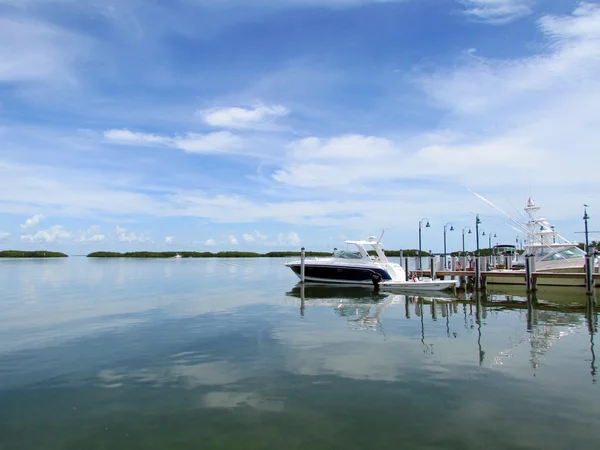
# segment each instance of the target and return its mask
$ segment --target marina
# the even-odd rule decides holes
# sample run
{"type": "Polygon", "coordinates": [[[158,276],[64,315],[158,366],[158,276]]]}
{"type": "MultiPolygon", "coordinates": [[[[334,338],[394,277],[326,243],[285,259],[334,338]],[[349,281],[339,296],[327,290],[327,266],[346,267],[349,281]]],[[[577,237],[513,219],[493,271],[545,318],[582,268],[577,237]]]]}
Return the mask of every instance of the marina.
{"type": "Polygon", "coordinates": [[[451,223],[444,224],[444,253],[440,256],[428,254],[429,266],[423,269],[422,242],[422,227],[430,228],[430,222],[426,218],[419,220],[419,251],[412,261],[400,251],[398,264],[384,255],[382,238],[385,230],[378,239],[373,236],[364,241],[346,241],[347,250],[336,250],[329,257],[306,258],[303,246],[300,259],[285,263],[298,277],[301,283],[316,283],[373,285],[374,289],[390,289],[410,292],[455,290],[457,286],[464,287],[470,284],[477,290],[484,289],[489,285],[524,285],[527,292],[535,291],[539,285],[559,287],[583,287],[586,294],[594,294],[596,281],[600,276],[600,267],[596,250],[589,246],[587,205],[584,210],[585,236],[585,247],[581,250],[578,243],[569,241],[558,233],[548,220],[537,215],[541,208],[529,197],[525,208],[526,222],[516,219],[477,193],[470,191],[501,213],[512,223],[511,227],[525,236],[521,241],[522,249],[518,250],[512,245],[496,245],[492,250],[490,234],[489,249],[493,252],[486,256],[480,256],[479,239],[481,219],[477,213],[475,223],[477,250],[468,257],[465,251],[464,231],[472,232],[469,226],[462,228],[463,252],[458,256],[447,255],[446,238],[447,226],[451,225],[450,230],[455,229],[451,223]]]}

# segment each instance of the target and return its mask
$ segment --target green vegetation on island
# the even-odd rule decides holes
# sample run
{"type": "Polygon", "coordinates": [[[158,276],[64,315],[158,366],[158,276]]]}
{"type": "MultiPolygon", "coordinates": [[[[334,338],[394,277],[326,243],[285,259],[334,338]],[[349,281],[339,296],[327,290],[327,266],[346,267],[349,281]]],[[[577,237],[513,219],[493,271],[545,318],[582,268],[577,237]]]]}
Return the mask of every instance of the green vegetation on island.
{"type": "MultiPolygon", "coordinates": [[[[129,252],[120,253],[120,252],[99,251],[86,255],[89,257],[98,257],[113,258],[117,257],[128,258],[174,258],[179,256],[183,258],[239,258],[262,257],[287,257],[300,256],[300,252],[270,252],[266,254],[262,254],[254,252],[224,251],[215,253],[207,252],[184,251],[176,252],[171,251],[165,252],[151,252],[147,251],[129,252]]],[[[332,253],[320,252],[306,252],[306,256],[330,256],[332,253]]]]}
{"type": "Polygon", "coordinates": [[[14,250],[7,250],[3,251],[0,251],[0,258],[45,258],[64,257],[68,257],[68,255],[60,252],[49,251],[43,250],[30,251],[14,250]]]}

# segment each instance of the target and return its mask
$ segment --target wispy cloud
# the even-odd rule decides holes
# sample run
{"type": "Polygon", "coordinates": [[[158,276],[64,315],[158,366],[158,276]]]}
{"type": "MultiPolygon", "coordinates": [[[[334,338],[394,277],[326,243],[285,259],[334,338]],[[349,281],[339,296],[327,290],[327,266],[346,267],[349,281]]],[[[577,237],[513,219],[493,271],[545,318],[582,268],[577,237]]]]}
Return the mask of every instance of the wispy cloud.
{"type": "Polygon", "coordinates": [[[216,241],[214,239],[210,238],[204,242],[204,245],[209,246],[214,246],[216,245],[216,241]]]}
{"type": "Polygon", "coordinates": [[[233,152],[242,147],[242,140],[237,136],[227,131],[216,132],[204,134],[196,133],[188,133],[184,136],[172,137],[158,135],[150,133],[135,132],[125,129],[112,129],[104,132],[104,136],[107,141],[125,145],[150,146],[154,145],[171,147],[182,150],[188,153],[224,153],[233,152]]]}
{"type": "Polygon", "coordinates": [[[133,232],[129,232],[123,227],[116,226],[115,230],[115,234],[117,241],[124,243],[131,243],[136,242],[140,243],[147,242],[151,241],[150,237],[143,234],[137,234],[133,232]]]}
{"type": "Polygon", "coordinates": [[[347,135],[324,140],[315,137],[307,138],[291,143],[288,147],[288,159],[283,168],[276,171],[273,175],[273,179],[281,183],[298,187],[337,187],[346,188],[360,181],[401,176],[392,164],[377,164],[378,161],[393,160],[400,157],[401,152],[392,141],[381,137],[357,135],[347,135]]]}
{"type": "Polygon", "coordinates": [[[234,245],[238,245],[239,243],[237,239],[234,235],[229,235],[228,239],[230,244],[234,245]]]}
{"type": "Polygon", "coordinates": [[[80,231],[77,234],[74,240],[77,243],[85,244],[96,243],[104,242],[106,239],[106,235],[99,232],[99,226],[92,226],[86,230],[80,231]]]}
{"type": "Polygon", "coordinates": [[[253,235],[244,233],[242,236],[245,242],[252,243],[256,241],[256,239],[253,235]]]}
{"type": "Polygon", "coordinates": [[[35,233],[22,235],[20,236],[21,241],[28,243],[53,243],[63,239],[69,239],[72,235],[70,232],[66,231],[62,225],[55,225],[45,230],[40,230],[35,233]]]}
{"type": "Polygon", "coordinates": [[[465,14],[485,22],[493,24],[505,24],[532,13],[532,0],[459,0],[465,7],[465,14]]]}
{"type": "Polygon", "coordinates": [[[198,111],[197,113],[205,123],[213,127],[237,129],[252,129],[263,130],[271,128],[275,118],[288,115],[289,111],[286,107],[279,105],[274,105],[268,106],[262,105],[258,105],[252,108],[228,107],[230,108],[214,108],[198,111]]]}
{"type": "Polygon", "coordinates": [[[174,243],[174,236],[165,236],[164,239],[164,243],[168,245],[174,243]]]}
{"type": "Polygon", "coordinates": [[[254,232],[250,233],[244,233],[243,236],[244,241],[250,243],[263,242],[267,240],[268,237],[256,230],[254,232]]]}
{"type": "Polygon", "coordinates": [[[35,227],[42,220],[44,216],[41,214],[37,214],[27,219],[24,223],[20,225],[21,229],[27,229],[35,227]]]}
{"type": "Polygon", "coordinates": [[[0,17],[0,82],[71,82],[75,81],[72,73],[76,62],[84,56],[88,43],[86,37],[78,36],[50,24],[24,18],[0,17]]]}
{"type": "Polygon", "coordinates": [[[286,246],[295,246],[300,245],[301,241],[300,237],[299,237],[298,233],[294,232],[291,232],[287,234],[283,233],[279,233],[277,237],[277,242],[275,242],[279,245],[286,246]]]}
{"type": "Polygon", "coordinates": [[[3,231],[0,231],[0,242],[7,240],[11,235],[11,233],[3,231]]]}

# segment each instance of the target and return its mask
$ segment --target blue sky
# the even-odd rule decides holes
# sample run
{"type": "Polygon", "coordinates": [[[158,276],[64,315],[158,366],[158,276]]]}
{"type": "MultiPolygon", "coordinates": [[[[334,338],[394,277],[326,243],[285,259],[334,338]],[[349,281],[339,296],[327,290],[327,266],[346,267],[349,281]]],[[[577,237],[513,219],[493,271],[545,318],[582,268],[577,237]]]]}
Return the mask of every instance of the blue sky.
{"type": "MultiPolygon", "coordinates": [[[[543,207],[542,211],[565,237],[581,241],[583,203],[589,203],[592,229],[599,203],[600,83],[600,3],[559,0],[118,0],[0,0],[0,247],[5,248],[47,248],[82,254],[96,250],[229,250],[329,249],[345,240],[379,234],[384,227],[386,248],[416,248],[419,219],[428,218],[432,226],[423,233],[423,248],[441,251],[444,224],[450,222],[457,230],[448,234],[448,249],[459,250],[463,227],[474,226],[476,212],[481,215],[483,229],[498,235],[497,241],[512,243],[517,235],[498,213],[464,189],[469,187],[518,216],[530,195],[543,207]]],[[[473,249],[474,237],[470,235],[466,245],[473,249]]]]}

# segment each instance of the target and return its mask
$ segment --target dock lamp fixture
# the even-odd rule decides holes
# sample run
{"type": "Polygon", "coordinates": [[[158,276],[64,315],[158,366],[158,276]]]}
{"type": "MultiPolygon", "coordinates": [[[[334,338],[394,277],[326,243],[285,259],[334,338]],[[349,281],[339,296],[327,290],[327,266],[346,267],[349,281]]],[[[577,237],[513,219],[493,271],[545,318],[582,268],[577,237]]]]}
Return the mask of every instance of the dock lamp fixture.
{"type": "MultiPolygon", "coordinates": [[[[478,213],[476,216],[476,256],[479,256],[479,226],[481,223],[478,213]]],[[[485,234],[485,233],[482,229],[483,233],[484,236],[485,234]]]]}
{"type": "Polygon", "coordinates": [[[444,225],[443,229],[444,233],[444,242],[443,240],[444,246],[443,256],[444,260],[444,269],[448,268],[447,267],[447,259],[446,255],[447,251],[446,240],[447,226],[450,225],[450,227],[449,231],[454,231],[454,229],[453,225],[449,222],[444,225]]]}
{"type": "Polygon", "coordinates": [[[468,234],[472,234],[472,232],[469,226],[465,226],[462,230],[462,248],[463,256],[466,256],[465,251],[465,230],[468,229],[468,234]]]}
{"type": "Polygon", "coordinates": [[[419,270],[423,269],[422,268],[421,247],[422,249],[422,232],[423,222],[427,222],[426,223],[425,227],[428,228],[430,227],[429,219],[425,218],[424,218],[419,221],[419,270]]]}

